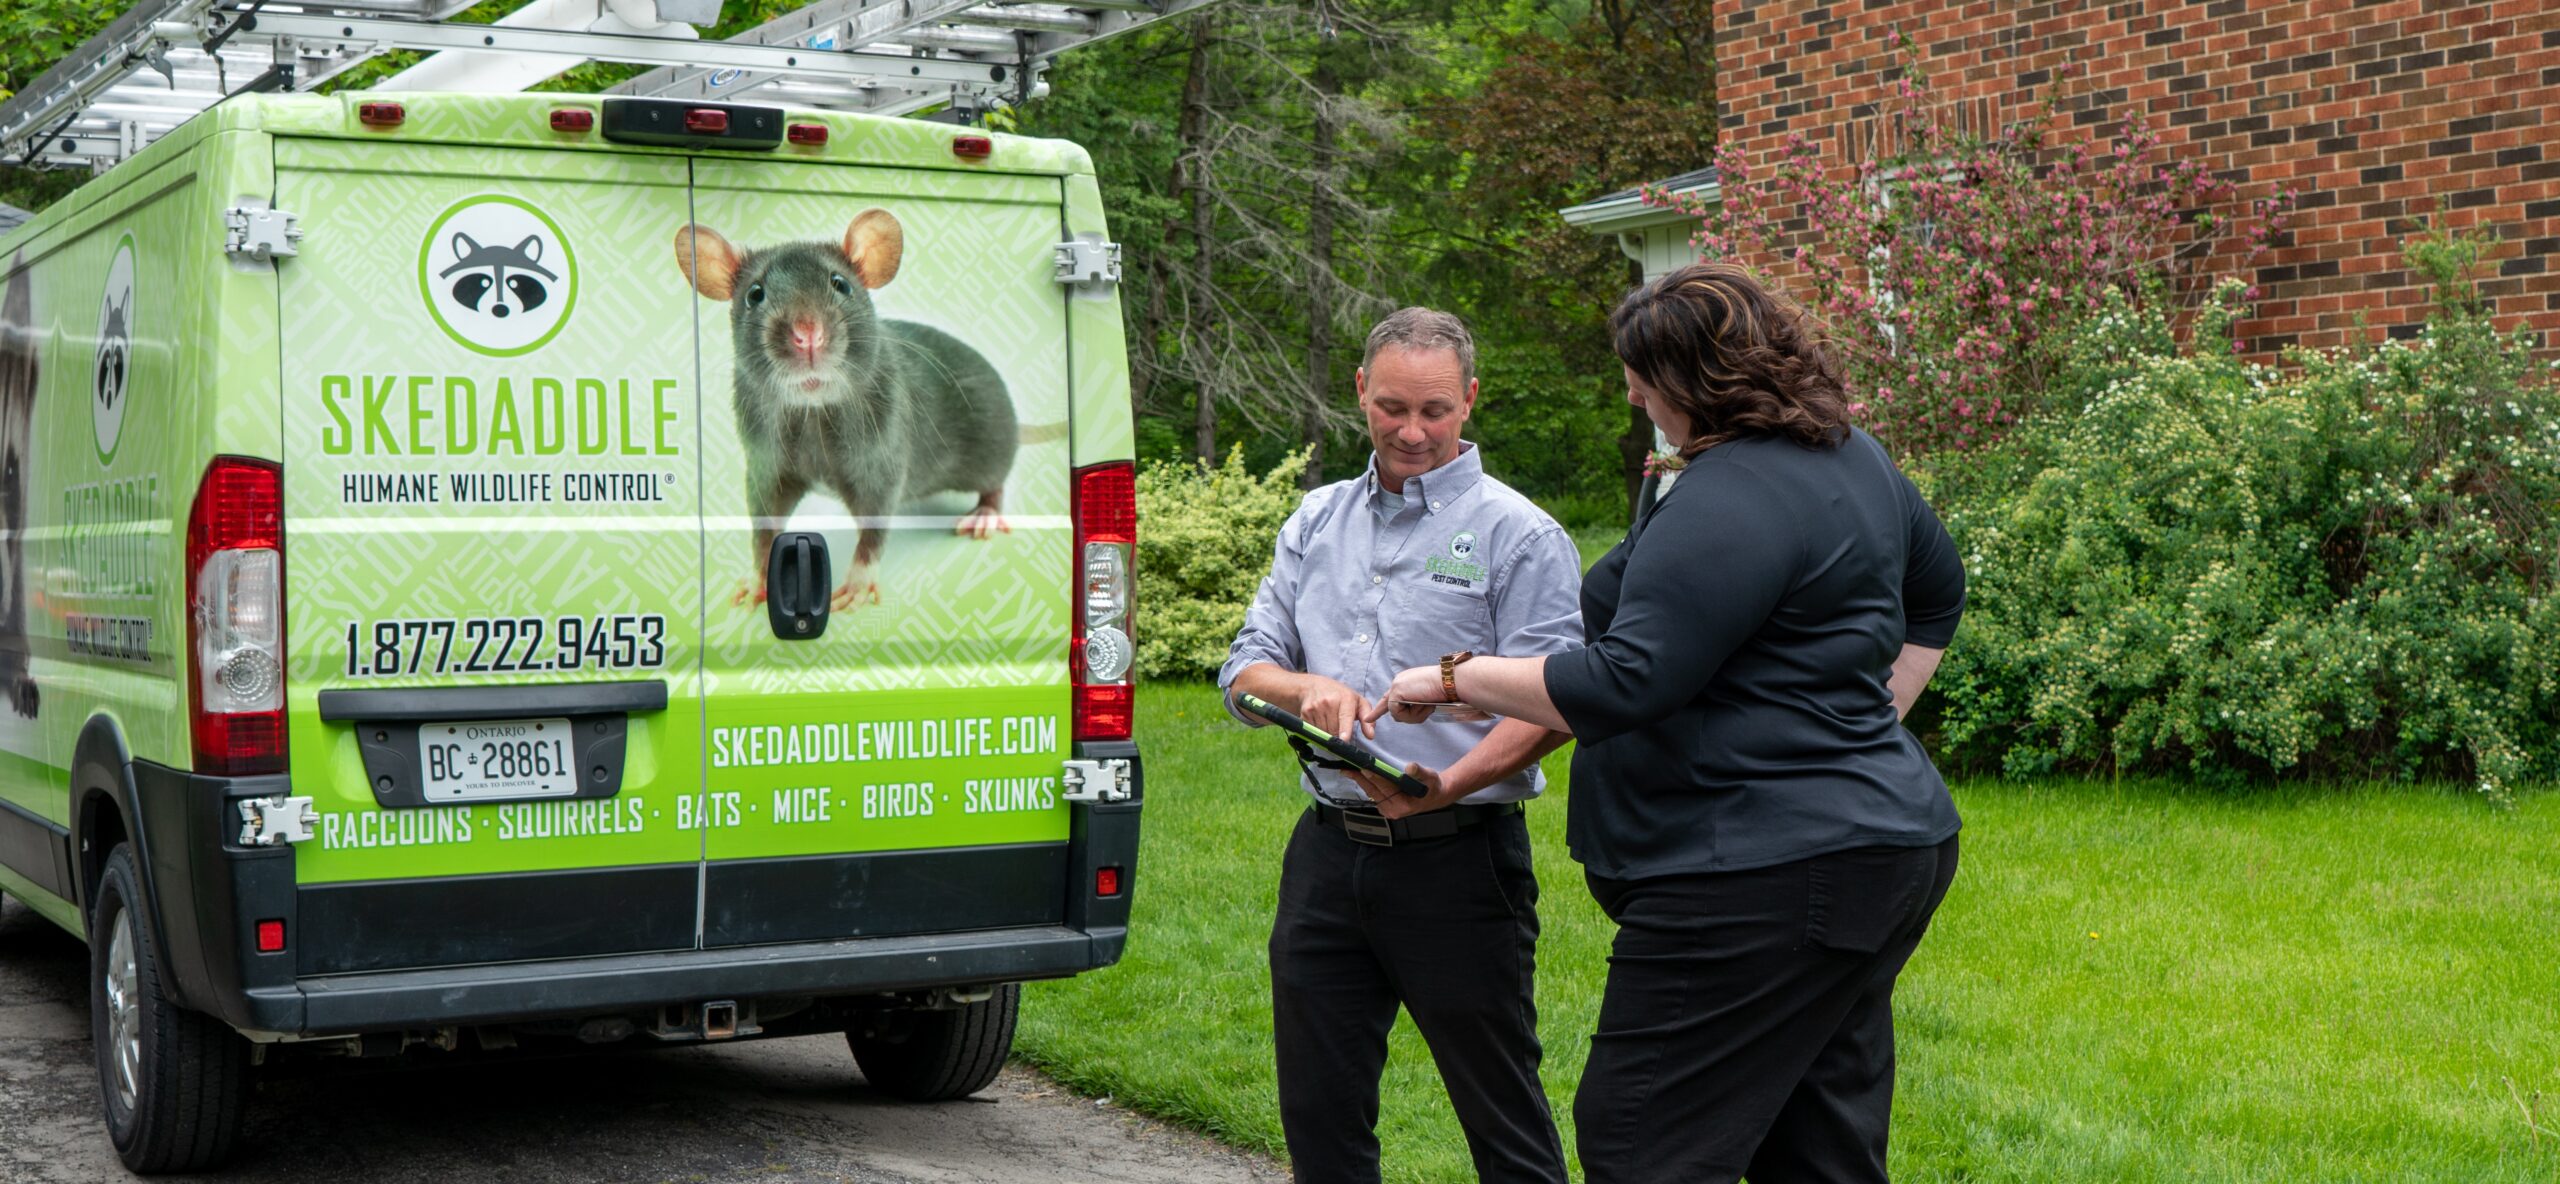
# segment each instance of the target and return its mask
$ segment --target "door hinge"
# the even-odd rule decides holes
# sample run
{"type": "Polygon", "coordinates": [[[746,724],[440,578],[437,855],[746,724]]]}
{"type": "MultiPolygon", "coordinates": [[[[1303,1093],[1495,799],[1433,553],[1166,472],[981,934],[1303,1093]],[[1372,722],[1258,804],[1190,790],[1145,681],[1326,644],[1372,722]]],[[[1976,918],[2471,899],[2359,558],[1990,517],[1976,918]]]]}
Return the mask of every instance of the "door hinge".
{"type": "Polygon", "coordinates": [[[273,846],[283,843],[297,843],[311,840],[318,815],[312,797],[277,797],[242,799],[237,805],[243,824],[238,841],[241,846],[273,846]]]}
{"type": "Polygon", "coordinates": [[[298,224],[298,216],[282,210],[233,207],[224,212],[226,231],[225,254],[260,261],[297,255],[299,241],[303,233],[298,224]]]}
{"type": "Polygon", "coordinates": [[[1132,795],[1130,785],[1132,774],[1130,763],[1125,757],[1101,760],[1068,760],[1064,765],[1062,780],[1066,788],[1063,797],[1070,802],[1120,802],[1129,800],[1132,795]]]}
{"type": "Polygon", "coordinates": [[[1096,291],[1119,283],[1122,277],[1121,248],[1119,243],[1102,241],[1097,236],[1090,235],[1056,244],[1053,249],[1055,262],[1054,278],[1056,282],[1076,287],[1080,291],[1096,291]]]}

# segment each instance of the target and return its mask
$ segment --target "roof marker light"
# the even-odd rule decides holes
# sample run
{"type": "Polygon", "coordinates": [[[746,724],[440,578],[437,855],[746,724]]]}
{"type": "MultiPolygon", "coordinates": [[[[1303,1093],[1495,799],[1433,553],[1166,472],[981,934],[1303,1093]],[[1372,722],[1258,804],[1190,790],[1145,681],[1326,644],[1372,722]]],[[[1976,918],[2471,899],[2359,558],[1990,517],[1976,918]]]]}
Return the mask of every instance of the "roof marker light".
{"type": "Polygon", "coordinates": [[[729,128],[729,115],[727,111],[714,108],[698,108],[688,110],[685,115],[685,127],[688,132],[696,134],[724,134],[729,128]]]}
{"type": "Polygon", "coordinates": [[[403,123],[406,115],[402,104],[391,102],[367,102],[359,105],[358,112],[360,122],[366,126],[379,127],[397,126],[403,123]]]}
{"type": "Polygon", "coordinates": [[[984,159],[992,155],[993,145],[991,137],[979,135],[954,136],[951,149],[956,156],[967,159],[984,159]]]}
{"type": "Polygon", "coordinates": [[[822,146],[828,142],[829,134],[828,128],[822,124],[794,123],[787,127],[787,139],[794,144],[812,146],[822,146]]]}
{"type": "Polygon", "coordinates": [[[552,109],[549,116],[549,123],[552,130],[565,133],[585,133],[593,129],[595,121],[595,112],[584,108],[565,107],[552,109]]]}

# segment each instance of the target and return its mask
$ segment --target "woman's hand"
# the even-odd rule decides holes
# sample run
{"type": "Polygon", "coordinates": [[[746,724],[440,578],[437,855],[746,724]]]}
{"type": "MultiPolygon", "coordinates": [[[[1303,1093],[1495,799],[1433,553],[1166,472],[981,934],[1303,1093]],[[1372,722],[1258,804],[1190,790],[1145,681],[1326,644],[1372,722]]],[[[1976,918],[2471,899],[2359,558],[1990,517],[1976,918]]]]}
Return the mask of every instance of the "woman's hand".
{"type": "Polygon", "coordinates": [[[1357,769],[1350,770],[1349,775],[1360,784],[1379,813],[1388,819],[1399,819],[1447,807],[1473,790],[1469,787],[1446,782],[1439,772],[1411,762],[1404,771],[1431,791],[1420,798],[1407,796],[1399,787],[1374,773],[1357,769]]]}
{"type": "Polygon", "coordinates": [[[1383,714],[1392,714],[1397,721],[1410,724],[1425,722],[1434,714],[1429,706],[1406,706],[1410,704],[1430,704],[1448,701],[1439,667],[1435,664],[1406,669],[1395,676],[1385,694],[1364,713],[1364,719],[1372,722],[1383,714]]]}

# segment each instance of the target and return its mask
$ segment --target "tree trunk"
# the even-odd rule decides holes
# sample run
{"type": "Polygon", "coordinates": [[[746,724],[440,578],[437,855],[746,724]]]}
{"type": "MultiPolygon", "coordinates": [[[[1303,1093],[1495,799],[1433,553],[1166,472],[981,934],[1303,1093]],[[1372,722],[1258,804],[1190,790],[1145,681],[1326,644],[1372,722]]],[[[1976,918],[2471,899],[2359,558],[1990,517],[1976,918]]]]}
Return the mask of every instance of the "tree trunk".
{"type": "MultiPolygon", "coordinates": [[[[1177,192],[1187,194],[1190,201],[1188,232],[1193,250],[1194,292],[1207,292],[1214,275],[1213,235],[1213,207],[1208,183],[1205,141],[1208,110],[1208,84],[1213,36],[1210,17],[1194,19],[1178,122],[1177,192]]],[[[1195,380],[1195,453],[1204,464],[1216,464],[1217,393],[1213,383],[1195,380]]]]}
{"type": "Polygon", "coordinates": [[[1337,176],[1340,115],[1332,101],[1341,91],[1341,81],[1329,61],[1327,46],[1316,49],[1317,65],[1310,79],[1315,96],[1312,166],[1316,180],[1309,212],[1309,312],[1305,410],[1301,438],[1308,450],[1308,461],[1301,479],[1302,488],[1313,489],[1322,483],[1326,409],[1332,396],[1330,367],[1333,337],[1335,221],[1334,196],[1340,180],[1337,176]]]}

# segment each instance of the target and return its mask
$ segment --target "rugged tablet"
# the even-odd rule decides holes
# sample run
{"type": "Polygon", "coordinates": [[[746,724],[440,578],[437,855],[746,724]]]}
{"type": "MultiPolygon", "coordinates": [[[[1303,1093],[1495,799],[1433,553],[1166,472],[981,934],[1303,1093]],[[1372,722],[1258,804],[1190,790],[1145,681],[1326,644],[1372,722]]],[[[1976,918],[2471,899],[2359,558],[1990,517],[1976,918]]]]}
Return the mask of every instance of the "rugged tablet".
{"type": "Polygon", "coordinates": [[[1428,787],[1403,771],[1403,766],[1350,739],[1337,737],[1286,710],[1248,693],[1238,692],[1237,701],[1246,710],[1305,738],[1364,771],[1370,771],[1392,782],[1407,796],[1419,798],[1428,795],[1428,787]]]}

